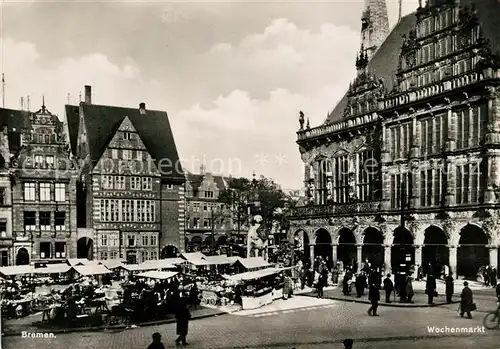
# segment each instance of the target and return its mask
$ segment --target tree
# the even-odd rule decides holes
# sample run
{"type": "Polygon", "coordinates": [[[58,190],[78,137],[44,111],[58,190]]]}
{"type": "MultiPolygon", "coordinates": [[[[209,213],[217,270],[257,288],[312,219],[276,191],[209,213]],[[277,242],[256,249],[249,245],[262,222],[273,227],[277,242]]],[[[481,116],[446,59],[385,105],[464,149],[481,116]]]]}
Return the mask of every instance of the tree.
{"type": "Polygon", "coordinates": [[[251,184],[249,180],[245,178],[231,178],[227,181],[229,186],[219,193],[218,201],[224,204],[226,208],[229,212],[233,223],[236,223],[238,236],[239,236],[242,227],[248,220],[247,206],[248,194],[250,192],[251,184]]]}
{"type": "Polygon", "coordinates": [[[252,213],[261,215],[263,219],[263,226],[271,232],[272,225],[279,224],[279,231],[286,229],[287,213],[288,209],[295,206],[296,202],[282,191],[279,185],[272,180],[262,176],[257,180],[251,181],[245,178],[232,178],[228,180],[228,187],[219,194],[219,202],[224,203],[230,212],[234,222],[237,224],[239,233],[241,227],[249,222],[248,211],[248,207],[253,205],[257,200],[260,205],[252,208],[252,213]]]}

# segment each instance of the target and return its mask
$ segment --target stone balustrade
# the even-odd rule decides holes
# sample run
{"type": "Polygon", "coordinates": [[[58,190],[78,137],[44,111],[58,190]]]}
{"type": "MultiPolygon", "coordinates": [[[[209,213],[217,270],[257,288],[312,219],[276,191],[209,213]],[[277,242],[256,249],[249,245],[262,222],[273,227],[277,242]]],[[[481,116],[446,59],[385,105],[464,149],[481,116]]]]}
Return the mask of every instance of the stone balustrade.
{"type": "Polygon", "coordinates": [[[330,217],[336,214],[370,213],[374,213],[379,211],[380,207],[380,201],[370,201],[368,202],[349,203],[343,204],[337,204],[315,205],[302,206],[296,207],[291,211],[290,216],[293,217],[330,217]]]}

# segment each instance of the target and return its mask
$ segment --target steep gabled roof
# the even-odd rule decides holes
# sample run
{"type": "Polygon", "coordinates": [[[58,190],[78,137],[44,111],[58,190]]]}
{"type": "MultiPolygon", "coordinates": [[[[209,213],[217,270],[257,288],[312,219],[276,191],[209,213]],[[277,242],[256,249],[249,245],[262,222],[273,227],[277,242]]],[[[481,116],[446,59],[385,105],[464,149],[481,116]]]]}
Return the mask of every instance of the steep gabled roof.
{"type": "Polygon", "coordinates": [[[28,128],[30,124],[30,112],[21,110],[14,110],[10,109],[0,108],[0,126],[7,125],[8,129],[9,149],[11,153],[16,153],[20,149],[21,143],[21,138],[23,129],[28,128]]]}
{"type": "MultiPolygon", "coordinates": [[[[186,175],[187,179],[191,185],[195,190],[196,188],[193,187],[199,187],[203,181],[205,177],[205,175],[199,174],[187,173],[186,175]]],[[[213,179],[217,186],[219,190],[224,190],[226,187],[226,183],[227,179],[220,175],[212,175],[213,179]]]]}
{"type": "MultiPolygon", "coordinates": [[[[399,58],[403,41],[402,36],[415,28],[416,22],[416,13],[413,12],[400,20],[368,64],[368,70],[379,79],[383,79],[388,91],[392,90],[399,63],[399,58]]],[[[460,0],[461,6],[469,6],[474,5],[477,11],[477,15],[485,38],[489,41],[493,53],[500,54],[500,31],[498,22],[500,17],[500,2],[497,0],[460,0]]],[[[341,120],[348,100],[347,95],[344,96],[328,116],[325,123],[332,123],[341,120]]]]}
{"type": "MultiPolygon", "coordinates": [[[[394,78],[398,68],[400,52],[403,41],[402,36],[411,30],[416,25],[416,17],[414,12],[402,18],[391,32],[387,38],[377,51],[368,64],[367,68],[370,73],[375,75],[379,79],[383,79],[386,87],[390,90],[393,88],[394,78]]],[[[332,123],[341,120],[343,116],[344,110],[347,104],[348,99],[347,92],[330,114],[329,114],[325,123],[332,123]]]]}
{"type": "Polygon", "coordinates": [[[139,109],[113,106],[98,105],[81,103],[80,106],[74,106],[66,105],[66,110],[70,135],[70,141],[72,145],[72,149],[76,149],[78,134],[78,120],[79,108],[82,108],[86,127],[90,151],[90,157],[94,164],[99,160],[123,120],[128,117],[134,126],[151,156],[157,163],[163,159],[162,166],[163,178],[173,179],[181,181],[185,180],[180,164],[177,150],[167,113],[163,111],[146,110],[144,115],[140,113],[139,109]]]}

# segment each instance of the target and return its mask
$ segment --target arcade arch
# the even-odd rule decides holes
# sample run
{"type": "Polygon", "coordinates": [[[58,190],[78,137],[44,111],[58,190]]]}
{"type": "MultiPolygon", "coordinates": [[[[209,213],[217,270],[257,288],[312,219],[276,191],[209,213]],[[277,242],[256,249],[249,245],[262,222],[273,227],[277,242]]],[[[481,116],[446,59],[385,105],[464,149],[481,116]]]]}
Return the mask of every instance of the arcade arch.
{"type": "Polygon", "coordinates": [[[299,230],[294,233],[293,240],[294,249],[295,257],[294,256],[295,262],[301,260],[306,267],[309,268],[311,262],[310,257],[311,259],[310,250],[310,243],[308,233],[303,230],[299,230]]]}
{"type": "Polygon", "coordinates": [[[27,249],[23,247],[17,251],[16,258],[16,265],[29,265],[30,261],[29,253],[27,249]]]}
{"type": "MultiPolygon", "coordinates": [[[[424,241],[422,251],[422,270],[427,275],[430,273],[436,277],[440,277],[442,267],[445,265],[450,265],[449,258],[448,240],[444,231],[439,226],[432,225],[425,230],[424,235],[424,241]]],[[[452,270],[452,273],[457,272],[452,270]]]]}
{"type": "Polygon", "coordinates": [[[391,249],[391,266],[394,273],[402,271],[409,272],[411,265],[414,265],[415,261],[415,256],[414,239],[412,235],[409,230],[405,228],[400,226],[394,230],[394,234],[393,245],[391,249]]]}
{"type": "Polygon", "coordinates": [[[329,233],[326,229],[320,228],[315,234],[314,257],[320,257],[327,262],[327,264],[330,268],[333,264],[332,257],[333,248],[332,247],[332,242],[331,237],[329,233]]]}
{"type": "Polygon", "coordinates": [[[461,230],[457,254],[457,275],[463,276],[470,279],[476,279],[479,268],[490,264],[488,247],[489,239],[486,233],[481,228],[476,225],[468,224],[461,230]]]}
{"type": "Polygon", "coordinates": [[[384,260],[384,246],[383,248],[384,237],[382,233],[377,229],[373,227],[369,227],[364,231],[363,235],[362,256],[362,260],[370,263],[373,268],[383,268],[384,260]]]}
{"type": "Polygon", "coordinates": [[[337,259],[343,263],[344,267],[350,266],[353,270],[357,270],[357,255],[356,238],[352,230],[347,228],[343,228],[339,231],[339,235],[337,251],[337,259]]]}
{"type": "Polygon", "coordinates": [[[161,259],[170,258],[176,258],[179,254],[179,250],[176,246],[170,245],[166,245],[162,250],[161,255],[161,259]]]}
{"type": "Polygon", "coordinates": [[[90,260],[94,259],[93,258],[93,241],[91,238],[87,237],[82,237],[77,240],[77,258],[86,258],[90,260]]]}

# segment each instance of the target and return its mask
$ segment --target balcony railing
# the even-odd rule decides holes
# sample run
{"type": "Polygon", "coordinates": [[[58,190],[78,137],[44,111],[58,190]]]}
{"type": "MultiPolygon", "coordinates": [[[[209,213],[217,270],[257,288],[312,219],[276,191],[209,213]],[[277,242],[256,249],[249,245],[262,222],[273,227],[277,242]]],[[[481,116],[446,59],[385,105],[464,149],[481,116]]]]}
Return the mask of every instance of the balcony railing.
{"type": "Polygon", "coordinates": [[[301,217],[315,217],[320,216],[327,217],[335,215],[343,214],[366,213],[374,213],[379,211],[381,202],[379,201],[371,201],[367,202],[348,203],[340,204],[336,204],[314,205],[295,207],[289,216],[298,218],[301,217]]]}

